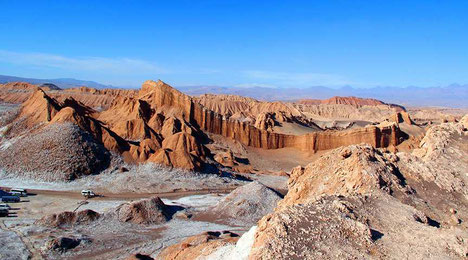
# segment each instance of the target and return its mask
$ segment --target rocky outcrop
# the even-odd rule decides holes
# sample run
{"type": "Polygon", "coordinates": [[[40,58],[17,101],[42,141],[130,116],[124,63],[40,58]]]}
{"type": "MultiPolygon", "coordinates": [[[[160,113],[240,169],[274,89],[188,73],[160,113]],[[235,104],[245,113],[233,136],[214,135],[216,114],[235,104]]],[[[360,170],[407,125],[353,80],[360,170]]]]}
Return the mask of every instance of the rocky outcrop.
{"type": "Polygon", "coordinates": [[[202,259],[207,256],[214,252],[219,248],[224,246],[229,245],[235,244],[238,239],[238,236],[232,233],[228,232],[205,232],[205,233],[187,238],[181,242],[177,244],[170,246],[165,249],[158,255],[158,259],[171,260],[199,259],[202,259]]]}
{"type": "Polygon", "coordinates": [[[82,224],[86,224],[96,220],[102,216],[100,214],[92,210],[87,209],[82,211],[74,212],[66,211],[56,214],[47,215],[36,221],[35,224],[51,227],[67,227],[82,224]]]}
{"type": "MultiPolygon", "coordinates": [[[[398,165],[401,171],[409,173],[416,179],[433,183],[445,191],[458,193],[468,199],[468,177],[466,173],[468,172],[468,132],[466,127],[466,121],[461,120],[459,123],[445,123],[433,126],[428,129],[424,137],[419,144],[419,148],[415,149],[411,153],[398,153],[398,165]]],[[[465,115],[464,119],[468,118],[465,115]]]]}
{"type": "Polygon", "coordinates": [[[56,238],[50,240],[46,243],[42,249],[42,251],[48,251],[52,250],[57,251],[64,252],[68,250],[72,249],[76,247],[81,244],[81,239],[70,237],[62,237],[64,236],[56,238]]]}
{"type": "Polygon", "coordinates": [[[29,99],[24,102],[21,108],[19,116],[27,118],[27,122],[28,126],[32,126],[39,123],[51,121],[61,108],[60,104],[54,99],[49,97],[43,90],[37,89],[31,96],[29,99]]]}
{"type": "Polygon", "coordinates": [[[293,169],[288,180],[288,195],[280,202],[280,206],[286,206],[313,201],[323,195],[336,195],[345,196],[357,194],[368,194],[378,191],[382,191],[390,193],[399,192],[408,192],[408,188],[399,174],[397,168],[392,162],[397,160],[394,154],[388,153],[382,153],[369,145],[354,145],[345,147],[338,148],[322,156],[322,157],[303,168],[299,166],[293,169]]]}
{"type": "Polygon", "coordinates": [[[394,122],[398,124],[401,123],[405,123],[409,125],[414,125],[414,123],[410,117],[410,116],[407,112],[403,111],[401,111],[396,113],[395,113],[390,120],[390,121],[394,122]]]}
{"type": "Polygon", "coordinates": [[[466,232],[462,228],[444,229],[438,228],[420,211],[389,196],[369,196],[355,195],[346,197],[332,196],[326,196],[308,204],[296,204],[278,211],[264,218],[259,222],[256,236],[249,259],[314,259],[318,258],[327,259],[380,259],[409,257],[417,259],[426,257],[460,259],[466,257],[467,252],[466,232]]]}
{"type": "Polygon", "coordinates": [[[200,169],[203,163],[205,156],[205,148],[197,142],[197,140],[192,136],[186,133],[181,132],[173,135],[165,139],[162,144],[162,149],[157,152],[150,157],[148,161],[153,162],[160,163],[173,166],[173,167],[191,170],[192,169],[200,169]]]}
{"type": "Polygon", "coordinates": [[[228,167],[232,167],[235,165],[236,165],[235,157],[232,151],[230,150],[227,151],[218,153],[214,156],[215,161],[216,161],[222,165],[228,167]]]}
{"type": "Polygon", "coordinates": [[[169,214],[167,206],[163,203],[159,197],[154,197],[150,199],[146,199],[134,202],[122,204],[111,212],[107,214],[121,222],[125,222],[137,224],[157,224],[164,223],[170,219],[170,214],[169,214]]]}
{"type": "Polygon", "coordinates": [[[259,129],[268,131],[272,131],[274,126],[276,125],[275,120],[273,114],[269,113],[261,113],[256,118],[254,126],[259,129]]]}
{"type": "Polygon", "coordinates": [[[355,145],[332,150],[304,168],[300,167],[294,169],[288,182],[289,192],[272,214],[267,215],[259,221],[250,259],[263,259],[364,258],[368,259],[397,258],[422,258],[426,257],[462,259],[468,255],[468,238],[466,226],[460,225],[468,215],[468,206],[466,202],[466,176],[468,151],[466,147],[468,133],[461,125],[452,123],[431,127],[421,143],[421,150],[410,154],[401,152],[397,154],[383,152],[368,145],[355,145]]]}

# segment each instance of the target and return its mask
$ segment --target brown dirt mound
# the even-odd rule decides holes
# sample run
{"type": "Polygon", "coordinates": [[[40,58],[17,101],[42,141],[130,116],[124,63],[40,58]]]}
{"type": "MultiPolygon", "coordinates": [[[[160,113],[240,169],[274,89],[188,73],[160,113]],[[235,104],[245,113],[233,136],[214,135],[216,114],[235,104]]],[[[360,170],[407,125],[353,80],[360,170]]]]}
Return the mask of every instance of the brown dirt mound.
{"type": "Polygon", "coordinates": [[[65,211],[57,214],[53,214],[45,216],[35,222],[35,224],[52,227],[66,227],[75,225],[80,224],[84,224],[89,223],[96,220],[100,218],[100,214],[92,210],[87,209],[82,211],[77,212],[73,212],[65,211]]]}
{"type": "Polygon", "coordinates": [[[170,219],[171,215],[169,207],[165,205],[159,197],[154,197],[150,199],[146,199],[130,203],[126,203],[122,204],[116,208],[113,212],[109,213],[118,220],[122,222],[126,222],[138,224],[158,224],[167,222],[170,219]]]}

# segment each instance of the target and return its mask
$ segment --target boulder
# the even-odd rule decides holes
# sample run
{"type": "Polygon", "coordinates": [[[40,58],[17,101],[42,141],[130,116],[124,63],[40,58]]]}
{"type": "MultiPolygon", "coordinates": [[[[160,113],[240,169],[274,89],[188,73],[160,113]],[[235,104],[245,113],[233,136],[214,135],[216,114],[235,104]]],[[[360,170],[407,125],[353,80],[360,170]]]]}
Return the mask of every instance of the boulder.
{"type": "Polygon", "coordinates": [[[61,236],[63,237],[55,238],[50,240],[44,245],[43,250],[44,251],[54,250],[57,251],[64,252],[74,248],[80,245],[81,239],[74,238],[70,237],[65,237],[61,236]]]}

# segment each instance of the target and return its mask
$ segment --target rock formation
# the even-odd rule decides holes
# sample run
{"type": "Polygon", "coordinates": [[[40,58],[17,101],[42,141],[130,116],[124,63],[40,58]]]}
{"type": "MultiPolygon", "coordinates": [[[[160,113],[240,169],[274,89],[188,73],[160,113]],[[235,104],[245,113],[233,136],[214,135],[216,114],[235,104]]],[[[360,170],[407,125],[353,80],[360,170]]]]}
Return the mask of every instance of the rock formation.
{"type": "Polygon", "coordinates": [[[76,212],[65,211],[57,214],[53,214],[45,216],[35,222],[36,224],[51,227],[66,227],[76,225],[89,223],[96,220],[102,216],[100,214],[92,210],[83,210],[76,212]]]}
{"type": "Polygon", "coordinates": [[[413,125],[414,123],[410,117],[410,116],[407,112],[403,111],[401,111],[396,113],[392,116],[392,117],[390,121],[394,122],[398,124],[401,123],[405,123],[409,125],[413,125]]]}
{"type": "Polygon", "coordinates": [[[60,238],[55,238],[50,240],[46,243],[42,249],[42,251],[46,251],[53,250],[61,252],[64,252],[68,250],[72,249],[76,247],[81,243],[81,239],[79,239],[71,237],[58,237],[60,238]]]}
{"type": "Polygon", "coordinates": [[[54,99],[45,94],[44,90],[38,89],[31,95],[31,97],[24,102],[21,108],[20,117],[24,117],[27,118],[27,123],[30,127],[38,123],[47,122],[51,121],[53,117],[57,114],[61,107],[58,102],[54,99]]]}
{"type": "Polygon", "coordinates": [[[159,197],[154,197],[150,199],[146,199],[130,203],[126,203],[122,204],[108,214],[113,218],[117,219],[118,221],[139,224],[159,224],[168,221],[170,217],[167,206],[163,203],[159,197]]]}
{"type": "Polygon", "coordinates": [[[170,246],[165,249],[158,255],[158,259],[171,260],[199,259],[203,259],[203,257],[211,254],[216,251],[219,247],[235,244],[239,237],[229,232],[205,232],[205,233],[187,238],[180,243],[170,246]]]}

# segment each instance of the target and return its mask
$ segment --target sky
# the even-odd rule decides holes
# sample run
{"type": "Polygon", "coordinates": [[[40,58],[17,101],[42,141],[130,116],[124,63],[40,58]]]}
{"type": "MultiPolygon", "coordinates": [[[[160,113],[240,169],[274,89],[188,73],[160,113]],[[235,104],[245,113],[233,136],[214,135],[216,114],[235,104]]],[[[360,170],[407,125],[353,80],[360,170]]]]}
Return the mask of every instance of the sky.
{"type": "Polygon", "coordinates": [[[270,1],[103,1],[14,1],[0,0],[0,74],[36,78],[73,78],[96,81],[117,86],[137,87],[147,79],[160,79],[175,86],[205,85],[214,86],[239,86],[298,87],[323,86],[331,87],[418,86],[424,87],[468,83],[468,1],[395,1],[330,0],[326,1],[270,1]]]}

